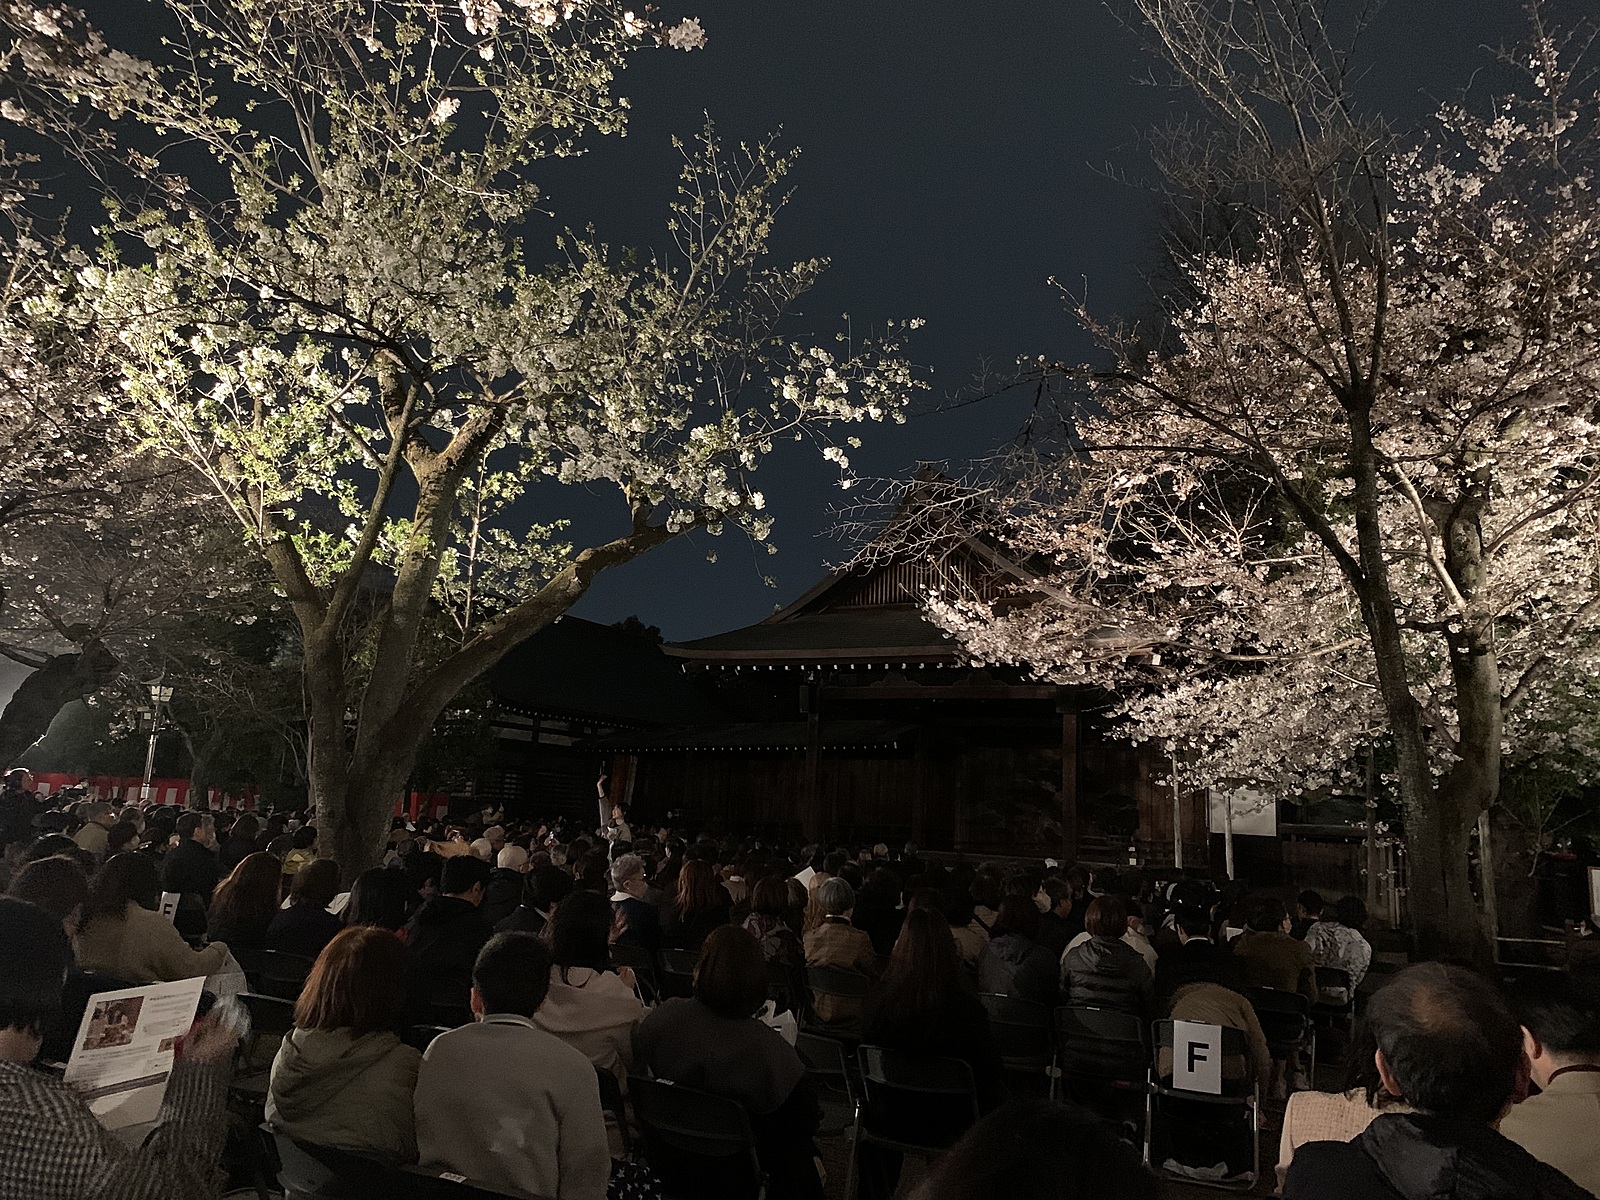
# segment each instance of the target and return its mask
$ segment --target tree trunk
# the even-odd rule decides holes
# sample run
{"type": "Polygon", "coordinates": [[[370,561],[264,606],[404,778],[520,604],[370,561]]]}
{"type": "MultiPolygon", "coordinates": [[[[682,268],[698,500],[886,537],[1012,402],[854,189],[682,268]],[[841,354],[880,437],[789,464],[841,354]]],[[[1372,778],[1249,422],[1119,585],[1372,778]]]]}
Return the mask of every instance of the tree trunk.
{"type": "Polygon", "coordinates": [[[1494,843],[1494,877],[1503,936],[1533,938],[1541,936],[1541,921],[1539,911],[1538,881],[1535,874],[1540,849],[1538,831],[1507,814],[1502,806],[1498,805],[1490,811],[1491,836],[1494,843]]]}
{"type": "Polygon", "coordinates": [[[383,769],[365,774],[350,773],[340,767],[327,771],[313,758],[310,774],[310,788],[319,828],[318,855],[333,858],[339,865],[343,887],[349,887],[362,872],[381,863],[387,841],[393,805],[401,795],[413,765],[417,746],[389,745],[383,769]]]}
{"type": "Polygon", "coordinates": [[[188,808],[208,809],[207,796],[217,757],[225,742],[223,731],[219,728],[213,728],[197,748],[185,734],[185,739],[188,743],[191,756],[189,780],[188,808]]]}
{"type": "Polygon", "coordinates": [[[1474,808],[1469,816],[1458,795],[1444,787],[1427,789],[1430,794],[1417,803],[1401,789],[1405,822],[1406,882],[1406,908],[1411,920],[1413,953],[1420,958],[1449,958],[1481,963],[1487,960],[1489,951],[1471,884],[1469,853],[1471,830],[1478,816],[1474,808]]]}
{"type": "Polygon", "coordinates": [[[55,656],[23,680],[0,716],[0,764],[7,766],[17,763],[23,754],[45,735],[54,719],[67,704],[93,694],[112,680],[120,665],[118,659],[98,641],[90,641],[80,652],[55,656]]]}

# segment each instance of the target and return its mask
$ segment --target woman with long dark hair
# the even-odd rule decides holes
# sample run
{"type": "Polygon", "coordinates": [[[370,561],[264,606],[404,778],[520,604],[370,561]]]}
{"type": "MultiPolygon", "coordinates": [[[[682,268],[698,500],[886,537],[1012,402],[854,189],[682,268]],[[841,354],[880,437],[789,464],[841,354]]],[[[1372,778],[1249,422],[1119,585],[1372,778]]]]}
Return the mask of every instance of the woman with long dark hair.
{"type": "Polygon", "coordinates": [[[698,950],[710,933],[730,921],[732,901],[719,879],[715,867],[705,859],[690,859],[685,861],[677,877],[675,900],[663,912],[663,940],[666,945],[678,948],[698,950]]]}
{"type": "Polygon", "coordinates": [[[314,959],[344,926],[342,919],[328,912],[327,907],[337,895],[339,876],[338,865],[330,859],[318,859],[308,864],[292,878],[290,889],[290,906],[275,915],[267,931],[265,945],[267,949],[314,959]]]}
{"type": "Polygon", "coordinates": [[[373,867],[359,875],[352,886],[343,917],[346,926],[368,925],[386,929],[401,936],[413,909],[416,893],[405,871],[395,868],[373,867]]]}
{"type": "Polygon", "coordinates": [[[284,1040],[272,1065],[265,1115],[273,1127],[305,1142],[357,1152],[398,1163],[416,1161],[413,1097],[421,1055],[402,1042],[395,1032],[404,996],[405,948],[391,932],[371,926],[353,926],[340,932],[320,953],[295,1006],[294,1027],[284,1040]]]}
{"type": "Polygon", "coordinates": [[[216,887],[208,914],[207,938],[211,941],[223,941],[235,949],[252,950],[263,948],[268,928],[279,910],[281,870],[278,860],[265,853],[253,852],[246,855],[216,887]]]}
{"type": "Polygon", "coordinates": [[[229,960],[228,946],[220,940],[197,952],[188,945],[169,919],[157,912],[162,891],[156,861],[146,853],[125,853],[109,859],[91,878],[88,897],[81,907],[73,943],[78,964],[83,970],[100,972],[137,984],[171,981],[214,974],[229,960]]]}
{"type": "Polygon", "coordinates": [[[612,971],[609,961],[609,938],[614,918],[611,905],[602,895],[579,889],[560,902],[552,912],[549,931],[552,964],[549,993],[533,1019],[536,1024],[579,1050],[597,1067],[625,1078],[632,1062],[632,1032],[645,1013],[631,970],[612,971]]]}

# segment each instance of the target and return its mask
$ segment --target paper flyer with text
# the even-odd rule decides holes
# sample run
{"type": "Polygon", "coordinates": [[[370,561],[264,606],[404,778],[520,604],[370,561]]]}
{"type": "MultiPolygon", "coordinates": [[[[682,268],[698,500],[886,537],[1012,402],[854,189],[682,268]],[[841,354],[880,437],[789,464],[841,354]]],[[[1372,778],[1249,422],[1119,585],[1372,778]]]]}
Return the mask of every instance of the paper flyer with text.
{"type": "Polygon", "coordinates": [[[175,1058],[174,1043],[191,1028],[205,980],[202,976],[170,983],[159,983],[93,995],[88,1002],[63,1079],[77,1089],[106,1128],[116,1129],[157,1119],[175,1058]]]}

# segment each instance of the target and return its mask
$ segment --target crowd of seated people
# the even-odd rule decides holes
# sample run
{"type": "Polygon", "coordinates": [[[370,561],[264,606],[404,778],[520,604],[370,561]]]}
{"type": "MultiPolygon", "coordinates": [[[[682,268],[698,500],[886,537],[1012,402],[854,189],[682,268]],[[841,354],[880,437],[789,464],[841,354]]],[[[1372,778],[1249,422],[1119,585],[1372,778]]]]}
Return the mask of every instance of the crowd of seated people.
{"type": "MultiPolygon", "coordinates": [[[[738,1101],[748,1115],[773,1198],[822,1196],[816,1139],[822,1112],[805,1064],[773,1015],[774,968],[829,967],[861,977],[863,998],[811,994],[795,1014],[806,1029],[925,1059],[957,1059],[970,1072],[980,1124],[916,1190],[919,1196],[980,1194],[981,1180],[1029,1194],[1029,1158],[989,1163],[983,1150],[1049,1128],[1085,1144],[1084,1187],[1102,1158],[1125,1175],[1095,1194],[1152,1194],[1090,1119],[1062,1105],[1016,1104],[982,996],[1122,1010],[1144,1022],[1169,1018],[1235,1027],[1245,1034],[1244,1072],[1263,1091],[1301,1081],[1272,1057],[1245,988],[1266,987],[1329,1003],[1313,968],[1338,965],[1360,989],[1371,962],[1360,901],[1297,897],[1298,930],[1280,899],[1225,896],[1193,879],[1162,887],[1140,874],[926,861],[914,849],[790,847],[756,838],[693,836],[616,821],[598,834],[499,819],[393,830],[384,865],[362,872],[343,896],[332,860],[294,853],[317,845],[302,815],[197,814],[89,804],[60,824],[34,825],[6,847],[7,902],[0,906],[0,1196],[123,1195],[127,1188],[82,1180],[159,1179],[157,1196],[215,1196],[220,1185],[222,1103],[233,1042],[214,1022],[199,1024],[169,1089],[162,1134],[140,1150],[108,1138],[74,1095],[33,1064],[62,1058],[93,991],[236,970],[231,951],[275,950],[310,961],[289,1031],[270,1058],[264,1118],[285,1136],[392,1164],[418,1164],[495,1188],[561,1198],[616,1195],[622,1146],[601,1086],[647,1075],[738,1101]],[[663,999],[617,960],[666,948],[696,955],[690,994],[663,999]],[[205,919],[190,936],[159,909],[161,892],[210,882],[209,893],[183,892],[205,919]],[[59,1164],[12,1152],[47,1143],[59,1164]],[[42,1136],[40,1113],[63,1132],[42,1136]]],[[[1342,1093],[1294,1092],[1281,1124],[1280,1183],[1289,1197],[1475,1195],[1439,1184],[1450,1171],[1519,1182],[1525,1190],[1482,1194],[1570,1196],[1600,1186],[1600,987],[1583,970],[1509,999],[1461,969],[1413,967],[1373,995],[1346,1056],[1351,1074],[1342,1093]]],[[[858,1161],[860,1195],[892,1196],[902,1173],[898,1153],[865,1145],[858,1161]]],[[[950,1115],[933,1110],[911,1119],[922,1133],[950,1115]]]]}

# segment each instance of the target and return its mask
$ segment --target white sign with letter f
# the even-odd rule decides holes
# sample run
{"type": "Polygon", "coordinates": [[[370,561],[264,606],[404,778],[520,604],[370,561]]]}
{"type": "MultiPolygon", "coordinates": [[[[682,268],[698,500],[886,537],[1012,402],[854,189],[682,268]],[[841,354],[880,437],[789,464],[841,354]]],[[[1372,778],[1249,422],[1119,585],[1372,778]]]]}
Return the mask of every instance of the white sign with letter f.
{"type": "Polygon", "coordinates": [[[1221,1061],[1222,1057],[1222,1027],[1215,1025],[1183,1021],[1173,1021],[1173,1088],[1215,1095],[1222,1093],[1221,1061]]]}

